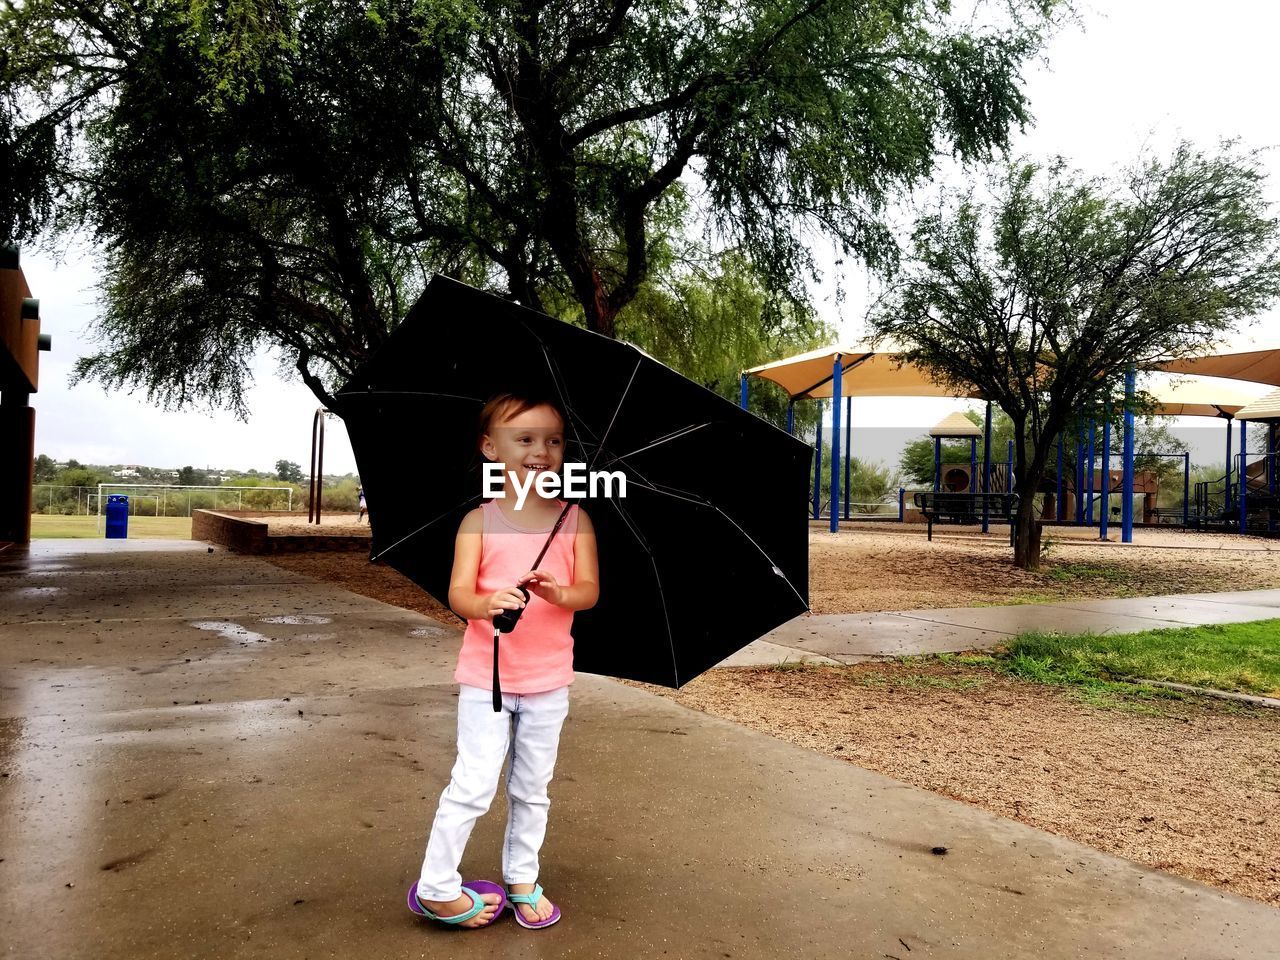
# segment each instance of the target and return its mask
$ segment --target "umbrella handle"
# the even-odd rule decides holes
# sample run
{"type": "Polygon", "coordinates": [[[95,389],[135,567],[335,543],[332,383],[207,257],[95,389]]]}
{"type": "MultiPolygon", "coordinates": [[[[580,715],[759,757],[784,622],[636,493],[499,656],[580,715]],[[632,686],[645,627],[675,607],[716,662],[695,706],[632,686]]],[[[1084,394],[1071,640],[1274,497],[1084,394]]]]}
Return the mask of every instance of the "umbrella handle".
{"type": "Polygon", "coordinates": [[[493,708],[494,712],[501,712],[502,704],[502,696],[499,675],[499,664],[498,660],[499,648],[499,630],[495,628],[493,640],[493,661],[492,700],[493,708]]]}
{"type": "MultiPolygon", "coordinates": [[[[508,633],[515,629],[525,607],[513,610],[505,610],[493,619],[495,630],[504,633],[508,633]]],[[[526,603],[530,600],[530,592],[523,586],[517,587],[523,595],[526,603]]]]}

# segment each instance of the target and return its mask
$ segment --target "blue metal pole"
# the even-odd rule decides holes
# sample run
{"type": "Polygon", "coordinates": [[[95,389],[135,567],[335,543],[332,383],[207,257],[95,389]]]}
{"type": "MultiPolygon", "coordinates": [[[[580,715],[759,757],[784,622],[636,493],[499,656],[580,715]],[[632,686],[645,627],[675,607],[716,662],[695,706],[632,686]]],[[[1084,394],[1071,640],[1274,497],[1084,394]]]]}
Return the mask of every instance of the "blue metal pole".
{"type": "Polygon", "coordinates": [[[976,492],[977,488],[977,438],[970,437],[970,475],[969,492],[976,492]]]}
{"type": "Polygon", "coordinates": [[[1183,528],[1185,529],[1189,524],[1189,504],[1190,482],[1190,456],[1189,451],[1183,454],[1184,460],[1184,486],[1183,511],[1183,528]]]}
{"type": "Polygon", "coordinates": [[[905,518],[905,488],[900,487],[899,490],[898,503],[899,507],[898,512],[898,516],[899,522],[904,522],[905,518]]]}
{"type": "Polygon", "coordinates": [[[1096,455],[1095,443],[1096,437],[1096,420],[1090,419],[1087,444],[1086,487],[1087,494],[1086,505],[1086,521],[1089,525],[1093,525],[1094,513],[1095,469],[1096,455]]]}
{"type": "Polygon", "coordinates": [[[934,437],[934,470],[933,489],[936,493],[940,488],[941,468],[941,437],[934,437]]]}
{"type": "Polygon", "coordinates": [[[1233,422],[1232,418],[1228,416],[1226,434],[1226,459],[1224,493],[1224,517],[1228,514],[1231,506],[1230,501],[1233,489],[1232,452],[1232,430],[1233,422]]]}
{"type": "MultiPolygon", "coordinates": [[[[1268,470],[1268,489],[1273,498],[1277,492],[1280,463],[1277,462],[1280,452],[1277,448],[1277,429],[1280,425],[1275,422],[1268,424],[1267,457],[1266,461],[1268,470]]],[[[1268,531],[1274,531],[1276,524],[1276,510],[1271,508],[1268,512],[1268,531]]]]}
{"type": "Polygon", "coordinates": [[[1136,372],[1131,366],[1125,373],[1125,407],[1124,414],[1122,512],[1122,542],[1131,543],[1133,538],[1134,444],[1134,425],[1133,402],[1136,389],[1136,372]]]}
{"type": "Polygon", "coordinates": [[[1247,470],[1247,421],[1240,420],[1240,437],[1239,444],[1240,448],[1239,493],[1239,533],[1244,534],[1247,530],[1247,481],[1248,477],[1247,470]]]}
{"type": "Polygon", "coordinates": [[[790,400],[787,407],[786,422],[786,429],[787,433],[794,436],[795,431],[794,416],[794,400],[790,400]]]}
{"type": "Polygon", "coordinates": [[[1102,459],[1101,496],[1099,528],[1100,532],[1099,539],[1104,541],[1108,539],[1109,516],[1110,472],[1110,411],[1104,411],[1102,459]]]}
{"type": "Polygon", "coordinates": [[[991,454],[992,422],[993,412],[992,403],[988,401],[985,408],[983,442],[983,473],[982,492],[984,493],[983,502],[982,529],[983,534],[989,532],[989,507],[987,494],[990,494],[991,478],[991,454]]]}
{"type": "Polygon", "coordinates": [[[840,507],[842,500],[840,471],[841,455],[840,446],[841,414],[842,358],[838,353],[833,362],[832,401],[832,447],[830,487],[831,491],[830,532],[835,533],[839,531],[840,507]]]}
{"type": "MultiPolygon", "coordinates": [[[[1274,499],[1277,492],[1278,475],[1277,469],[1280,465],[1277,460],[1280,453],[1277,449],[1277,428],[1280,424],[1271,421],[1268,425],[1266,447],[1267,456],[1265,462],[1267,466],[1267,489],[1274,499]]],[[[1276,509],[1267,510],[1268,517],[1268,531],[1274,531],[1276,527],[1276,509]]]]}
{"type": "Polygon", "coordinates": [[[1060,523],[1064,518],[1063,487],[1064,446],[1062,437],[1060,433],[1057,439],[1057,459],[1055,505],[1055,519],[1060,523]]]}
{"type": "Polygon", "coordinates": [[[850,519],[850,502],[852,493],[851,482],[851,468],[852,456],[851,452],[852,398],[848,396],[845,403],[845,436],[844,459],[844,501],[843,518],[846,520],[850,519]]]}
{"type": "Polygon", "coordinates": [[[821,444],[822,422],[822,400],[817,400],[818,416],[816,429],[815,444],[814,481],[812,503],[812,515],[814,520],[820,519],[820,489],[822,454],[821,444]]]}
{"type": "Polygon", "coordinates": [[[740,375],[740,407],[744,410],[748,409],[748,399],[749,395],[748,376],[744,373],[740,375]]]}
{"type": "Polygon", "coordinates": [[[1075,444],[1075,462],[1076,480],[1074,493],[1075,501],[1075,522],[1083,525],[1084,513],[1084,448],[1078,433],[1075,444]]]}

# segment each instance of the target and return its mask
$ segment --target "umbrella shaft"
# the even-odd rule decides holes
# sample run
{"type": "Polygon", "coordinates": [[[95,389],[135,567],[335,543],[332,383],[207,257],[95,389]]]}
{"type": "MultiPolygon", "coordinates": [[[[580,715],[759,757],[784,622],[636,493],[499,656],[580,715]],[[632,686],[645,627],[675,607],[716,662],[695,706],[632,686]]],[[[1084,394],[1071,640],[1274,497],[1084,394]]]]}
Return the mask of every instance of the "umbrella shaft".
{"type": "Polygon", "coordinates": [[[493,682],[492,686],[493,706],[494,712],[500,712],[502,705],[502,698],[499,674],[499,663],[498,659],[499,651],[499,631],[495,629],[493,641],[493,682]]]}

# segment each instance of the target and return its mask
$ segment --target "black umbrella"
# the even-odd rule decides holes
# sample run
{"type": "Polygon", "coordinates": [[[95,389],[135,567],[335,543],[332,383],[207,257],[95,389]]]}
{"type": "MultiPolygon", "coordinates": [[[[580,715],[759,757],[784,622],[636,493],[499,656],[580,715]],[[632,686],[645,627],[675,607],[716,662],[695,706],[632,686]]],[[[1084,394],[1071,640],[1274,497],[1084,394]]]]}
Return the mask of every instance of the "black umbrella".
{"type": "Polygon", "coordinates": [[[374,558],[385,561],[446,604],[456,531],[464,515],[482,502],[481,459],[477,451],[477,416],[486,399],[505,390],[558,398],[569,415],[564,459],[626,474],[626,496],[581,500],[597,531],[601,590],[598,605],[574,616],[575,669],[678,687],[768,631],[807,610],[809,446],[692,382],[628,344],[600,336],[437,275],[397,330],[338,394],[369,506],[374,558]]]}

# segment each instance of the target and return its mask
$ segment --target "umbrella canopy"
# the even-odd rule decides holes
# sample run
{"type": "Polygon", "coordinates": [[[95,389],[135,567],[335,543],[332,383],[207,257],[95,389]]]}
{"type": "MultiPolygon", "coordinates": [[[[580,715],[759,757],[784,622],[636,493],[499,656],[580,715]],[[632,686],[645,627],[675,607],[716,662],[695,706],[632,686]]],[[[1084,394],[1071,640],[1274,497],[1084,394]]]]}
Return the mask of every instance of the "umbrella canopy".
{"type": "Polygon", "coordinates": [[[635,348],[540,314],[438,275],[391,337],[338,394],[370,509],[374,558],[386,561],[446,604],[454,541],[462,516],[482,502],[482,460],[477,450],[477,416],[487,399],[504,390],[557,398],[568,413],[565,459],[626,476],[626,496],[592,496],[582,502],[597,531],[601,593],[597,606],[574,615],[575,669],[677,687],[768,631],[807,610],[809,446],[678,374],[635,348]]]}

